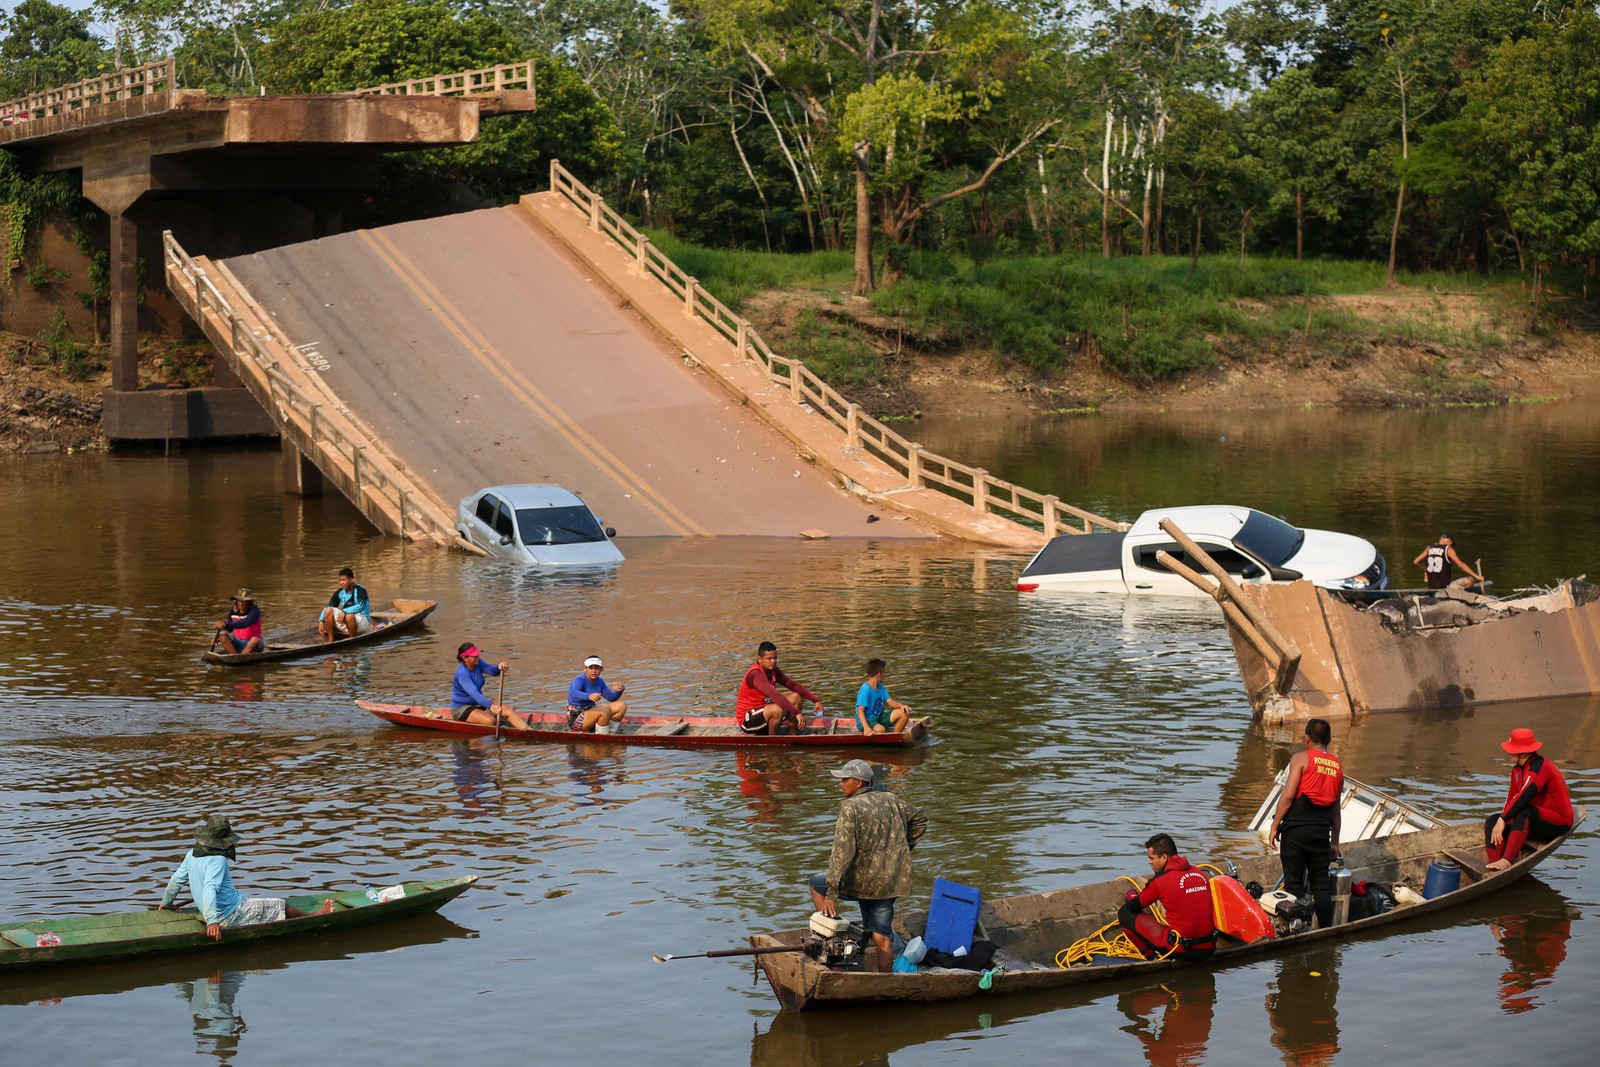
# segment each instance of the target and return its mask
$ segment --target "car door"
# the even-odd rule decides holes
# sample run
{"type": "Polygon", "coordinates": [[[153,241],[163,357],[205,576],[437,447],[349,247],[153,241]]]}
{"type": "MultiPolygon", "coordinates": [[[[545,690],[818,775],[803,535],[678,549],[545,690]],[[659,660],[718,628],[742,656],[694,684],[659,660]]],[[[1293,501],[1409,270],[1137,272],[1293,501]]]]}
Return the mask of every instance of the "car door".
{"type": "Polygon", "coordinates": [[[514,515],[509,505],[503,500],[498,500],[493,519],[493,533],[494,549],[499,553],[510,556],[521,555],[517,550],[518,540],[516,533],[514,515]]]}
{"type": "MultiPolygon", "coordinates": [[[[1133,551],[1134,567],[1128,575],[1130,591],[1141,594],[1190,596],[1203,594],[1185,579],[1168,569],[1156,558],[1158,552],[1164,551],[1182,564],[1200,573],[1206,573],[1175,542],[1142,545],[1133,551]]],[[[1265,574],[1258,563],[1230,544],[1202,538],[1195,538],[1196,543],[1237,581],[1260,581],[1265,574]]]]}
{"type": "Polygon", "coordinates": [[[465,524],[469,542],[494,552],[498,544],[498,537],[494,534],[495,519],[502,502],[493,493],[485,493],[477,501],[472,513],[465,524]]]}

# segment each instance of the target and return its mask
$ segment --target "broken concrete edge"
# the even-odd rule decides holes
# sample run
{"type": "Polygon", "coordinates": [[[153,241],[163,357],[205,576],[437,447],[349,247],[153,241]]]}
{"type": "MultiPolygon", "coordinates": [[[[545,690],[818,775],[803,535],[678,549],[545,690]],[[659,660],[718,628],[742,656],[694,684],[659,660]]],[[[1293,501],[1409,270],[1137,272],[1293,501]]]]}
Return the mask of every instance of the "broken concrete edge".
{"type": "MultiPolygon", "coordinates": [[[[544,215],[551,208],[576,210],[565,197],[553,192],[523,195],[517,203],[528,219],[593,270],[597,279],[624,301],[664,339],[707,373],[736,402],[752,409],[796,449],[798,456],[807,457],[824,469],[847,491],[856,480],[831,456],[819,453],[782,415],[754,396],[725,373],[718,361],[699,352],[679,323],[664,321],[648,307],[633,299],[618,276],[544,215]]],[[[995,515],[982,516],[985,522],[957,521],[883,492],[866,491],[865,498],[881,507],[893,509],[953,539],[1006,547],[1036,549],[1046,541],[1043,533],[995,515]]],[[[697,318],[691,321],[695,329],[712,335],[703,343],[729,347],[728,357],[741,367],[745,363],[716,331],[697,318]]],[[[598,236],[617,257],[625,276],[635,263],[610,237],[598,236]]],[[[932,489],[905,487],[906,491],[931,493],[952,506],[972,510],[955,498],[932,489]]],[[[878,473],[890,480],[897,475],[884,465],[878,473]]],[[[873,463],[882,464],[871,452],[860,453],[873,463]]]]}

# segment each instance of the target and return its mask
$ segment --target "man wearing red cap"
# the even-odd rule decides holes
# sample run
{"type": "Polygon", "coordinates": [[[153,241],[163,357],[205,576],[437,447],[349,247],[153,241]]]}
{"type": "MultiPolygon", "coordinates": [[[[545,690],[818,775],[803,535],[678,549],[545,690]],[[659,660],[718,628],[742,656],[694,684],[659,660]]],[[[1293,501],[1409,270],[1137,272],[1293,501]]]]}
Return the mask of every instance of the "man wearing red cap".
{"type": "Polygon", "coordinates": [[[1567,786],[1559,769],[1536,751],[1543,746],[1530,728],[1516,728],[1501,747],[1515,757],[1507,799],[1501,812],[1485,820],[1485,838],[1487,866],[1490,871],[1504,870],[1515,862],[1530,836],[1539,841],[1551,841],[1570,831],[1573,823],[1573,810],[1567,786]]]}

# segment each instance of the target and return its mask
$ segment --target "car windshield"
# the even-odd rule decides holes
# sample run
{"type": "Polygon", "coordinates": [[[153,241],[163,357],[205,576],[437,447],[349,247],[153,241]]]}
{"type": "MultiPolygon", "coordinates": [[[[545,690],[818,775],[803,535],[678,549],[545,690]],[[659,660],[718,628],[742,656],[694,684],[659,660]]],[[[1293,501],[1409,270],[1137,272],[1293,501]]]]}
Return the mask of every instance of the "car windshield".
{"type": "Polygon", "coordinates": [[[1251,510],[1249,517],[1233,540],[1235,544],[1274,567],[1282,566],[1298,552],[1304,540],[1304,532],[1279,519],[1251,510]]]}
{"type": "Polygon", "coordinates": [[[518,528],[522,543],[527,546],[575,544],[605,541],[606,536],[590,510],[581,506],[521,509],[516,512],[518,528]]]}

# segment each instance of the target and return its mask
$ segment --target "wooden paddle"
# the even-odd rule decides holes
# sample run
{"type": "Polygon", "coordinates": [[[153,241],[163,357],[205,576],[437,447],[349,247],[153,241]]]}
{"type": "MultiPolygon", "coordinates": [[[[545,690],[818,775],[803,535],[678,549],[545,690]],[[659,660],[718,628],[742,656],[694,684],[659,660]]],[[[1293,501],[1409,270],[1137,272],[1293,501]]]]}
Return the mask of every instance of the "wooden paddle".
{"type": "Polygon", "coordinates": [[[505,672],[503,668],[499,673],[499,683],[497,696],[496,717],[496,725],[495,740],[499,741],[501,733],[501,725],[504,718],[503,701],[505,672]]]}

